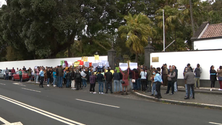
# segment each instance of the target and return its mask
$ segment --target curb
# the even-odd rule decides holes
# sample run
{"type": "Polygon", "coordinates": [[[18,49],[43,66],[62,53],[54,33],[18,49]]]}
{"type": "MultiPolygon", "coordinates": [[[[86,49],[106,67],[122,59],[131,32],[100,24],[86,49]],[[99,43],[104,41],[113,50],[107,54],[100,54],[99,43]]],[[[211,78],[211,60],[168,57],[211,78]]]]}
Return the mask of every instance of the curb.
{"type": "Polygon", "coordinates": [[[136,95],[147,99],[156,101],[157,102],[165,102],[173,104],[177,104],[181,105],[192,106],[206,108],[217,109],[222,110],[222,105],[217,105],[211,104],[201,103],[191,102],[181,101],[166,99],[158,99],[152,96],[149,96],[142,94],[141,93],[132,91],[132,93],[136,95]]]}
{"type": "MultiPolygon", "coordinates": [[[[222,95],[222,92],[220,91],[212,90],[214,91],[207,91],[207,89],[206,89],[203,91],[197,89],[196,88],[195,93],[200,93],[209,94],[218,95],[222,95]]],[[[185,90],[183,89],[179,89],[176,91],[185,92],[185,90]]],[[[161,88],[161,90],[167,90],[167,88],[161,88]]]]}

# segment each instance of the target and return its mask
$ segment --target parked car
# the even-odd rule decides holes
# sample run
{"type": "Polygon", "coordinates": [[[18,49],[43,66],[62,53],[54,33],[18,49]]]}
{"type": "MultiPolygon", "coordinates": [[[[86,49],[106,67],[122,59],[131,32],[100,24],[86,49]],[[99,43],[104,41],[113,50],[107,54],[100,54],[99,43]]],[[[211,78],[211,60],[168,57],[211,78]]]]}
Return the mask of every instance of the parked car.
{"type": "MultiPolygon", "coordinates": [[[[26,71],[22,71],[22,81],[28,81],[29,79],[28,73],[26,71]]],[[[14,75],[13,73],[12,79],[13,81],[18,80],[19,82],[20,79],[18,70],[14,75]]]]}
{"type": "MultiPolygon", "coordinates": [[[[0,69],[0,78],[1,78],[5,79],[6,75],[5,73],[6,69],[0,69]]],[[[9,70],[9,79],[11,79],[11,69],[7,69],[9,70]]]]}

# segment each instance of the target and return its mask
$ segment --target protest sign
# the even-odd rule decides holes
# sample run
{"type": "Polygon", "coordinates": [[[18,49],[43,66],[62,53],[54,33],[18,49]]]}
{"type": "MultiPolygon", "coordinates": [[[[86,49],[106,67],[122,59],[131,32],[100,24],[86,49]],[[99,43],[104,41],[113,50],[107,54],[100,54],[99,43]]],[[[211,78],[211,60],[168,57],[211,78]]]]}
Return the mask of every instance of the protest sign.
{"type": "Polygon", "coordinates": [[[98,63],[92,63],[92,65],[94,68],[98,66],[98,63]]]}
{"type": "Polygon", "coordinates": [[[80,63],[81,62],[78,61],[74,62],[74,67],[78,67],[80,63]]]}
{"type": "Polygon", "coordinates": [[[87,56],[83,56],[81,60],[85,62],[88,62],[88,57],[87,56]]]}
{"type": "Polygon", "coordinates": [[[86,62],[84,63],[85,67],[89,67],[89,62],[86,62]]]}
{"type": "Polygon", "coordinates": [[[138,68],[138,64],[134,62],[130,62],[129,65],[129,66],[131,70],[136,69],[138,68]]]}
{"type": "Polygon", "coordinates": [[[119,66],[121,69],[123,71],[127,70],[128,66],[128,64],[126,63],[119,63],[119,66]]]}
{"type": "Polygon", "coordinates": [[[99,60],[99,55],[94,55],[95,59],[95,60],[99,60]]]}

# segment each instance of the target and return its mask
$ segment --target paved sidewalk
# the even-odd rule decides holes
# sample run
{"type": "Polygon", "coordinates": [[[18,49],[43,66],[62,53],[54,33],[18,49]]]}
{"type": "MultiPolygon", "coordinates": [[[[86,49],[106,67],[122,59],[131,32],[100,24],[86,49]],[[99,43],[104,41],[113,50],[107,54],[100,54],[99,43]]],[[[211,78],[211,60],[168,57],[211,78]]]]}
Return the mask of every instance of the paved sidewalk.
{"type": "Polygon", "coordinates": [[[215,108],[220,109],[222,110],[222,91],[218,91],[218,88],[211,91],[207,88],[203,88],[196,90],[195,88],[195,91],[199,91],[195,93],[195,99],[189,98],[191,99],[185,100],[184,98],[186,93],[184,88],[179,87],[179,91],[174,93],[173,95],[168,94],[164,94],[166,93],[166,87],[162,87],[161,89],[162,99],[159,100],[157,99],[153,96],[152,97],[150,92],[146,92],[146,93],[141,91],[133,92],[135,94],[142,97],[146,97],[145,98],[157,101],[167,102],[175,104],[187,105],[191,105],[203,107],[215,108]],[[214,93],[216,92],[217,94],[214,93]]]}

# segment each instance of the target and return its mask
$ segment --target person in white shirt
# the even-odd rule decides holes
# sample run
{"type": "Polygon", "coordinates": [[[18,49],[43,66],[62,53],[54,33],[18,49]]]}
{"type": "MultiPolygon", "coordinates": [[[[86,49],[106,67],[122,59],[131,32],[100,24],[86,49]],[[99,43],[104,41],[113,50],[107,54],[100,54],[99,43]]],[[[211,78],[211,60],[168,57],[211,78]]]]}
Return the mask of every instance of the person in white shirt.
{"type": "Polygon", "coordinates": [[[141,78],[142,90],[143,91],[147,90],[146,89],[147,83],[146,79],[147,75],[147,71],[146,73],[142,68],[140,74],[141,78]]]}

